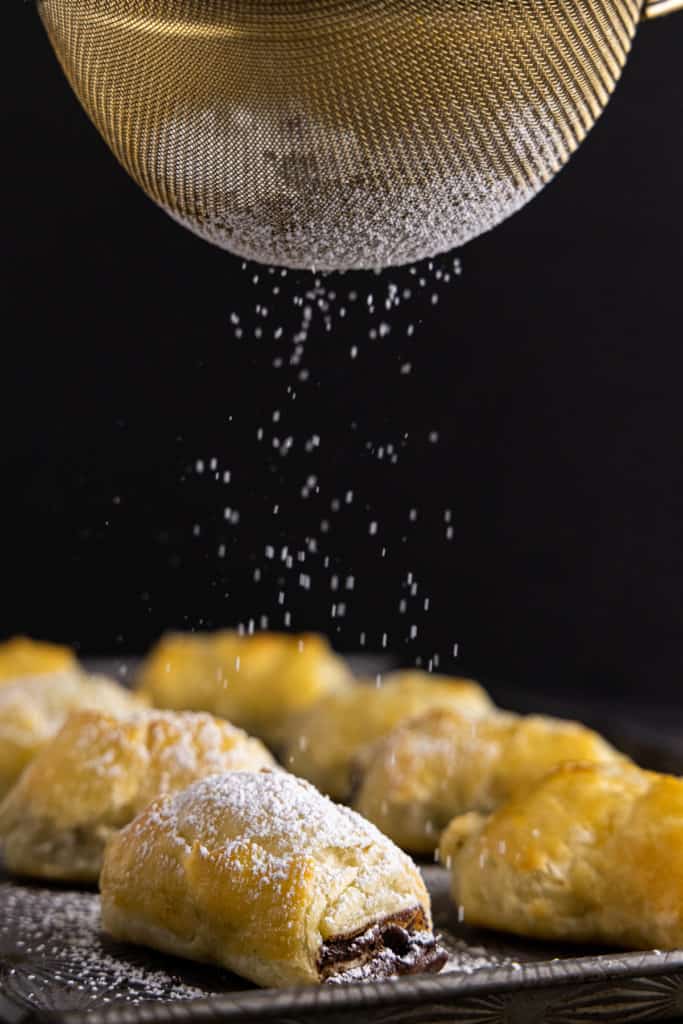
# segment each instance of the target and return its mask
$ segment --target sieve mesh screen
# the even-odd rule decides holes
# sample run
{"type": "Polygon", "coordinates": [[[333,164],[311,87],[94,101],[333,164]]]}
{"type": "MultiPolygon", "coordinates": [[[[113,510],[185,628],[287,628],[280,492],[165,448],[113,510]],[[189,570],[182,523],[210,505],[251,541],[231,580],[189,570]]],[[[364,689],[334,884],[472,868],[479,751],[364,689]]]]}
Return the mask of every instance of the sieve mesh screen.
{"type": "Polygon", "coordinates": [[[452,248],[493,227],[532,198],[571,155],[602,111],[620,75],[642,10],[638,0],[96,0],[39,0],[40,14],[59,59],[85,109],[127,171],[172,217],[212,242],[250,259],[285,265],[337,269],[375,267],[408,262],[452,248]]]}

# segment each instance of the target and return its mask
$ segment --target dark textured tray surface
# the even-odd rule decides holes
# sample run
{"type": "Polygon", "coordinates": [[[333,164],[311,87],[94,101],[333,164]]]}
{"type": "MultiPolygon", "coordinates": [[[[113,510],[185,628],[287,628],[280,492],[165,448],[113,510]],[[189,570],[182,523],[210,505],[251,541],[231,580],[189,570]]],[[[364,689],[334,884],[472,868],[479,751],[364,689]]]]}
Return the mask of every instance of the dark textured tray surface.
{"type": "Polygon", "coordinates": [[[562,1006],[562,1016],[547,1019],[586,1020],[588,995],[607,986],[622,1004],[633,978],[639,978],[637,1004],[642,1012],[648,1000],[665,1008],[683,1007],[683,953],[609,953],[555,946],[469,930],[460,926],[448,896],[448,876],[442,868],[428,866],[423,869],[432,895],[435,925],[450,956],[443,973],[434,977],[277,993],[257,990],[229,972],[164,956],[150,950],[113,943],[99,930],[99,898],[95,892],[50,886],[18,884],[4,877],[0,883],[0,981],[4,995],[15,1007],[34,1013],[56,1013],[79,1019],[86,1013],[114,1021],[157,1020],[213,1016],[216,1010],[223,1019],[264,1017],[286,1020],[301,1019],[318,1010],[327,1016],[348,1009],[376,1021],[406,1021],[431,1005],[429,1019],[448,1008],[452,1019],[496,1021],[511,998],[530,1000],[535,1005],[562,1006]],[[572,1012],[564,986],[583,981],[587,983],[574,998],[576,1013],[572,1012]],[[481,1015],[463,1015],[474,999],[481,1015]]]}

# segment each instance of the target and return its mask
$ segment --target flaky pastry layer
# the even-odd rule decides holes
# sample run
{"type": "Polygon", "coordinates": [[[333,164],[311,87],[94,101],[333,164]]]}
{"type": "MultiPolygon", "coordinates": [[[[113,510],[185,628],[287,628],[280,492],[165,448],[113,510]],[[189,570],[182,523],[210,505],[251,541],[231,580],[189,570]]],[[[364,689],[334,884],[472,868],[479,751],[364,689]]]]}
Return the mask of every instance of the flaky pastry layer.
{"type": "Polygon", "coordinates": [[[522,796],[509,801],[488,817],[473,813],[454,819],[445,832],[440,844],[440,858],[452,871],[452,895],[467,923],[504,930],[536,938],[569,940],[636,948],[683,948],[683,779],[644,771],[632,765],[564,765],[522,796]]]}
{"type": "Polygon", "coordinates": [[[138,679],[139,689],[159,708],[203,710],[226,718],[272,745],[279,744],[283,724],[290,715],[306,708],[319,699],[347,685],[352,678],[345,662],[333,652],[323,637],[310,634],[300,636],[265,632],[246,636],[227,630],[209,634],[170,634],[160,640],[142,666],[138,679]]]}
{"type": "Polygon", "coordinates": [[[0,644],[0,686],[26,676],[46,675],[54,672],[75,671],[78,667],[75,655],[69,648],[62,646],[21,636],[16,636],[0,644]]]}
{"type": "Polygon", "coordinates": [[[355,809],[373,822],[403,848],[415,853],[432,853],[438,845],[440,833],[453,817],[471,811],[489,812],[505,800],[529,787],[562,762],[578,760],[611,763],[628,760],[595,732],[575,722],[534,715],[524,717],[500,711],[475,720],[453,711],[438,709],[408,721],[361,755],[352,803],[355,809]]]}
{"type": "Polygon", "coordinates": [[[470,680],[438,676],[416,671],[394,673],[385,677],[381,686],[360,682],[319,702],[308,712],[289,722],[288,740],[283,761],[290,771],[308,780],[335,799],[348,800],[351,791],[354,764],[365,747],[387,735],[402,722],[428,710],[436,708],[451,709],[472,720],[491,711],[493,706],[489,697],[480,685],[470,680]]]}

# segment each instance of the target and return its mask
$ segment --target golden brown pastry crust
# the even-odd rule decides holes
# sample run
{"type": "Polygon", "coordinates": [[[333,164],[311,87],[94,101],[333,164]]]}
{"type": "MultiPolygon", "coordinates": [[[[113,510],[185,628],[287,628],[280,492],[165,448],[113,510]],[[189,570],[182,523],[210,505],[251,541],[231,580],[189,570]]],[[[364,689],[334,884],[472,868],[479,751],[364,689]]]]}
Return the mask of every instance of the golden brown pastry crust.
{"type": "Polygon", "coordinates": [[[583,765],[564,765],[523,796],[511,800],[487,818],[473,813],[454,819],[442,837],[439,857],[452,870],[452,894],[467,923],[515,932],[536,938],[570,940],[636,948],[680,948],[683,944],[683,780],[640,770],[632,765],[583,765]]]}
{"type": "Polygon", "coordinates": [[[286,767],[294,773],[309,780],[321,790],[336,799],[347,800],[352,788],[353,766],[363,748],[388,734],[402,722],[429,709],[438,708],[452,709],[469,718],[477,717],[492,710],[492,703],[482,687],[470,680],[437,676],[421,672],[397,672],[387,676],[380,687],[367,683],[358,683],[321,701],[308,712],[289,724],[289,738],[283,759],[286,767]]]}
{"type": "Polygon", "coordinates": [[[0,687],[0,800],[6,794],[26,766],[46,743],[55,735],[71,712],[78,709],[95,708],[117,715],[125,715],[146,705],[145,699],[130,693],[117,683],[103,677],[88,676],[80,672],[64,672],[36,677],[25,677],[0,687]]]}
{"type": "Polygon", "coordinates": [[[429,897],[416,866],[384,836],[350,809],[334,805],[307,783],[284,772],[257,773],[237,772],[202,780],[172,798],[155,802],[112,840],[107,849],[101,880],[103,924],[116,939],[146,944],[166,952],[220,964],[263,986],[314,984],[339,975],[339,971],[376,968],[379,975],[441,966],[431,929],[429,897]]]}
{"type": "Polygon", "coordinates": [[[245,637],[229,630],[210,634],[170,634],[159,641],[142,666],[138,680],[139,688],[157,707],[207,711],[225,718],[274,746],[279,742],[282,726],[289,715],[303,710],[320,698],[347,685],[352,677],[343,660],[335,655],[323,637],[311,634],[299,636],[264,632],[245,637]]]}
{"type": "Polygon", "coordinates": [[[42,675],[70,670],[75,671],[78,667],[75,655],[69,648],[20,636],[16,636],[0,644],[0,686],[22,677],[42,675]]]}
{"type": "Polygon", "coordinates": [[[30,764],[0,806],[0,845],[6,866],[13,873],[63,880],[94,882],[99,876],[106,840],[158,796],[179,791],[196,780],[210,774],[275,767],[274,760],[262,743],[226,722],[204,713],[143,711],[121,720],[98,711],[73,713],[56,736],[30,764]]]}
{"type": "Polygon", "coordinates": [[[523,717],[501,711],[474,721],[452,711],[436,709],[405,723],[362,755],[352,805],[403,848],[414,853],[431,853],[438,845],[440,833],[454,816],[471,811],[487,812],[534,783],[564,761],[616,762],[626,759],[596,733],[577,723],[535,715],[523,717]]]}

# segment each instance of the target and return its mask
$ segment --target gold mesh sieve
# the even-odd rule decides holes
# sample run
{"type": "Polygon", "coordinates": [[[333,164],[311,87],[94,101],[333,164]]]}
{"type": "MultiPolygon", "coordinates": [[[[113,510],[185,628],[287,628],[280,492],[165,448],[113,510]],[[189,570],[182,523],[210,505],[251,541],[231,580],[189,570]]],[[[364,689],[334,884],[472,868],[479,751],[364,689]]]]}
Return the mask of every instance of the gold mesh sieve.
{"type": "Polygon", "coordinates": [[[413,261],[458,246],[499,223],[530,200],[569,158],[599,116],[618,80],[640,18],[683,6],[683,0],[658,0],[643,7],[642,0],[38,0],[40,14],[61,64],[83,106],[119,160],[141,187],[176,220],[215,244],[251,259],[290,266],[338,269],[376,267],[413,261]]]}

